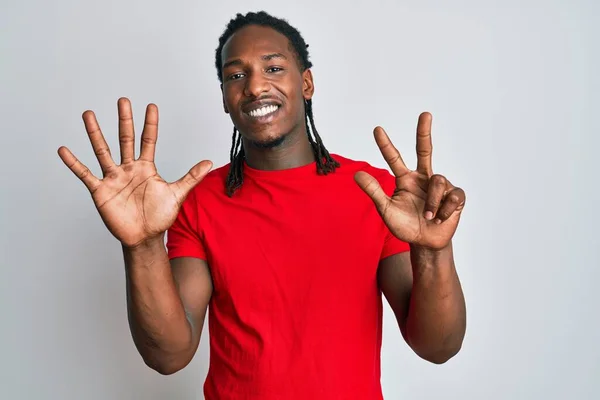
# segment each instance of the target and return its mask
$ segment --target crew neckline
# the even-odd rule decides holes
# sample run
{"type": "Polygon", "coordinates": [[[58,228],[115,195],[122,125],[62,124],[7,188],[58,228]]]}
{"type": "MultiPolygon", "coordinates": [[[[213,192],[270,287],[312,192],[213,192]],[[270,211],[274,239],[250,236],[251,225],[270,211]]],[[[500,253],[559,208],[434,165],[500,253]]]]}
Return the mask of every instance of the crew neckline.
{"type": "MultiPolygon", "coordinates": [[[[294,178],[306,176],[312,176],[317,175],[316,165],[316,161],[313,161],[307,164],[295,167],[276,170],[262,170],[251,167],[247,164],[246,159],[243,162],[244,173],[251,177],[269,178],[270,177],[283,178],[281,177],[290,178],[294,178]]],[[[337,155],[331,154],[332,157],[337,160],[337,155]]]]}

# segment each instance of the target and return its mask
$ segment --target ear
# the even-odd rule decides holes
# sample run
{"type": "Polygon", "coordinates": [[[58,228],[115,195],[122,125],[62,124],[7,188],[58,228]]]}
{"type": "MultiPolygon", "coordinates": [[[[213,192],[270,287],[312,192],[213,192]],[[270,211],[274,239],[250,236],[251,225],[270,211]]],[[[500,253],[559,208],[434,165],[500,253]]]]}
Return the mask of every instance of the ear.
{"type": "Polygon", "coordinates": [[[229,114],[229,111],[226,105],[224,95],[223,88],[223,84],[220,85],[220,86],[222,94],[222,98],[224,111],[226,114],[229,114]]]}
{"type": "Polygon", "coordinates": [[[306,69],[302,74],[303,82],[303,96],[305,100],[309,100],[313,97],[314,91],[314,86],[313,77],[312,73],[310,69],[306,69]]]}

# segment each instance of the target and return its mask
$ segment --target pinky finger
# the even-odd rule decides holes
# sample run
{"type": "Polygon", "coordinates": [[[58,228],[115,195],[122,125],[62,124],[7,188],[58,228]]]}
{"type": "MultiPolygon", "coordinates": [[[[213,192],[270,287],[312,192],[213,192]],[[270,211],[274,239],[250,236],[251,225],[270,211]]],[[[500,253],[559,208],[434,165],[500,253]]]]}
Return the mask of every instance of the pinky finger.
{"type": "Polygon", "coordinates": [[[58,149],[58,154],[61,159],[66,166],[83,182],[90,192],[93,192],[99,186],[101,181],[96,177],[92,173],[87,167],[78,160],[68,148],[63,146],[58,149]]]}

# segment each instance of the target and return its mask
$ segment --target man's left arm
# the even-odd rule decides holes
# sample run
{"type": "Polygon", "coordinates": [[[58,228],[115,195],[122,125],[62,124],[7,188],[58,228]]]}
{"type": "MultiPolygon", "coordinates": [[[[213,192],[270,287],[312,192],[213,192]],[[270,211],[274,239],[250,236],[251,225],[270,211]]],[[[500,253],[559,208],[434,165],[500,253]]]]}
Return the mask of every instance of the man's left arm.
{"type": "Polygon", "coordinates": [[[451,184],[445,176],[433,173],[432,163],[431,114],[426,112],[419,116],[416,135],[417,169],[410,170],[382,127],[374,128],[375,141],[393,174],[394,184],[387,179],[381,179],[386,189],[381,186],[379,181],[363,170],[354,175],[356,182],[373,201],[383,221],[394,237],[410,245],[410,251],[387,257],[380,261],[378,273],[379,285],[395,313],[405,340],[419,356],[434,363],[443,363],[456,354],[461,347],[465,332],[466,322],[465,302],[453,259],[452,238],[457,228],[466,199],[464,190],[451,184]]]}
{"type": "Polygon", "coordinates": [[[411,245],[411,251],[392,255],[380,261],[378,272],[379,285],[395,315],[403,337],[416,354],[428,361],[438,364],[444,363],[457,354],[461,348],[466,328],[466,314],[465,301],[453,258],[452,247],[450,243],[446,248],[436,251],[411,245]]]}

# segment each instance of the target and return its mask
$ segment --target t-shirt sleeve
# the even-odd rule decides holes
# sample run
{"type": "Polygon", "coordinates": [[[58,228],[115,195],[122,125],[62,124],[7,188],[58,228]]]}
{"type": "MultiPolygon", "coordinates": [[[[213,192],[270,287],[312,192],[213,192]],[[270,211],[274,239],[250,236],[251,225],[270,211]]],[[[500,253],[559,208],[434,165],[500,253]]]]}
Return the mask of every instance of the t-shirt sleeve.
{"type": "MultiPolygon", "coordinates": [[[[383,259],[392,255],[411,250],[409,244],[399,239],[392,234],[385,225],[385,230],[386,232],[382,251],[380,259],[383,259]]],[[[395,177],[386,171],[378,181],[388,196],[392,196],[396,188],[395,177]]]]}
{"type": "Polygon", "coordinates": [[[192,190],[182,205],[176,219],[167,232],[167,240],[166,245],[169,259],[180,257],[192,257],[206,260],[207,256],[198,228],[199,225],[198,206],[196,201],[195,190],[192,190]]]}

